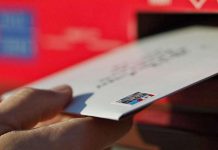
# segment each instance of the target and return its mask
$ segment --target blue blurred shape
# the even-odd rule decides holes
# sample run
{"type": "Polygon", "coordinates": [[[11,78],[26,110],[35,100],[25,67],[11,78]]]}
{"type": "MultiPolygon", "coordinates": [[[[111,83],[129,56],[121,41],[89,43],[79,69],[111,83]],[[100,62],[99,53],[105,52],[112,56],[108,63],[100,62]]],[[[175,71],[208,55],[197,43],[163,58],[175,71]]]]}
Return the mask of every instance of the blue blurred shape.
{"type": "Polygon", "coordinates": [[[0,56],[12,57],[21,58],[31,58],[33,55],[34,45],[33,32],[33,16],[31,12],[27,11],[18,11],[12,10],[14,11],[7,10],[1,11],[0,9],[0,56]]]}

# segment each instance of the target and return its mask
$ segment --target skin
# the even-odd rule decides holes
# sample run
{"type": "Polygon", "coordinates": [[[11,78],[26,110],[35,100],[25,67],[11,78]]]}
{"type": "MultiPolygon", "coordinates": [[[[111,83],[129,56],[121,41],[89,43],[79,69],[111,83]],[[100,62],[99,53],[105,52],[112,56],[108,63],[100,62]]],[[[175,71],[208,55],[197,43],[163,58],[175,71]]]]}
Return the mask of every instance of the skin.
{"type": "Polygon", "coordinates": [[[117,122],[109,120],[100,119],[89,117],[74,117],[61,113],[66,106],[72,101],[72,90],[68,85],[63,85],[50,90],[44,90],[28,88],[24,88],[14,95],[5,100],[0,103],[0,149],[3,150],[64,150],[96,150],[103,149],[111,145],[126,133],[127,133],[130,128],[132,123],[131,119],[117,122]]]}

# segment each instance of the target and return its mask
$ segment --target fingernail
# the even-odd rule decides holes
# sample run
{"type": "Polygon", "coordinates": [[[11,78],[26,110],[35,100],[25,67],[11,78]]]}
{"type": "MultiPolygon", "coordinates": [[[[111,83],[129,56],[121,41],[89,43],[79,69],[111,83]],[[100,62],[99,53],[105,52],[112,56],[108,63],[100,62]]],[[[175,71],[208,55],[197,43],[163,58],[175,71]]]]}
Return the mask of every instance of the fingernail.
{"type": "Polygon", "coordinates": [[[71,93],[72,91],[71,87],[68,85],[59,85],[61,86],[57,86],[51,89],[57,92],[66,93],[71,93]]]}

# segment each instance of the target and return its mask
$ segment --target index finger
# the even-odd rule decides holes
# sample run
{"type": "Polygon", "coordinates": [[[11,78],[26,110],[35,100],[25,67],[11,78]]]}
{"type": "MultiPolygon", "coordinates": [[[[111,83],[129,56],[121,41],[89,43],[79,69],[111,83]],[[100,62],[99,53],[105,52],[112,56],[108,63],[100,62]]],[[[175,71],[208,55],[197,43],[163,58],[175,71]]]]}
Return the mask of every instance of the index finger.
{"type": "Polygon", "coordinates": [[[26,129],[30,128],[40,121],[42,121],[53,117],[63,110],[66,105],[72,100],[72,91],[70,87],[68,86],[61,86],[59,87],[54,89],[48,90],[43,90],[28,88],[26,88],[22,90],[13,96],[9,97],[8,100],[3,101],[0,106],[0,130],[2,126],[3,131],[0,131],[0,133],[2,134],[6,132],[9,132],[11,130],[17,130],[26,129]],[[9,131],[6,131],[6,129],[9,130],[9,131]]]}

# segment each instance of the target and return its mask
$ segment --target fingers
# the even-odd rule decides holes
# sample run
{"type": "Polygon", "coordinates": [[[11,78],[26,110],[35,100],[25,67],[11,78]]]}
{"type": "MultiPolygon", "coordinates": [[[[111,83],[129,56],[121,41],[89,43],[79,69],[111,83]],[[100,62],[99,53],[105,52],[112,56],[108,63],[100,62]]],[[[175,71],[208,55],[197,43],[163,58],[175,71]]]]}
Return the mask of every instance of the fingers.
{"type": "Polygon", "coordinates": [[[36,128],[42,127],[57,123],[70,120],[71,119],[76,117],[69,115],[67,115],[62,113],[60,114],[59,114],[56,116],[48,120],[41,122],[40,122],[35,126],[33,127],[36,128]]]}
{"type": "Polygon", "coordinates": [[[26,132],[25,138],[32,139],[32,143],[41,143],[40,146],[34,145],[39,149],[49,149],[58,150],[62,149],[67,150],[99,150],[105,148],[113,143],[126,133],[127,133],[131,126],[131,120],[126,120],[117,122],[108,120],[98,119],[87,117],[83,118],[73,119],[69,121],[63,122],[50,126],[39,128],[26,132]],[[50,145],[50,147],[47,146],[50,145]]]}
{"type": "Polygon", "coordinates": [[[0,95],[0,104],[2,101],[2,97],[0,95]]]}
{"type": "Polygon", "coordinates": [[[75,150],[79,149],[88,150],[96,150],[104,148],[110,145],[120,138],[122,136],[130,129],[131,125],[131,120],[126,120],[118,122],[109,120],[99,119],[88,117],[84,118],[82,118],[70,120],[71,121],[61,123],[48,127],[42,128],[37,131],[34,131],[41,135],[43,132],[43,135],[47,137],[46,138],[50,139],[49,142],[51,142],[54,147],[50,148],[56,150],[60,149],[65,145],[64,149],[67,150],[75,149],[75,150]]]}
{"type": "Polygon", "coordinates": [[[37,122],[45,120],[53,117],[63,110],[63,109],[72,99],[72,91],[70,87],[65,85],[66,86],[60,86],[54,89],[50,90],[41,90],[29,88],[26,88],[22,90],[13,96],[10,97],[6,100],[1,103],[0,108],[0,134],[2,134],[9,131],[6,130],[12,130],[27,129],[33,127],[37,122]],[[2,126],[2,131],[1,129],[2,126]]]}

